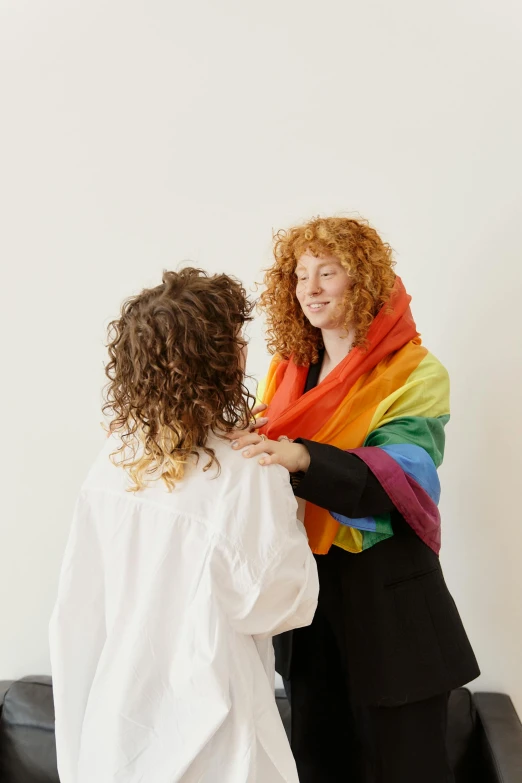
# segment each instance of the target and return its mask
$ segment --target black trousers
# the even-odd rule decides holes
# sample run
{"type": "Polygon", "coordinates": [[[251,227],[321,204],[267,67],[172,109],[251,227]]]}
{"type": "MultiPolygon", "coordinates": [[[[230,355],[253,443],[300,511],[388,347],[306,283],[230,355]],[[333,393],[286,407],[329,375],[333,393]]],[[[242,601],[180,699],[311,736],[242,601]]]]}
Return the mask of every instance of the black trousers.
{"type": "Polygon", "coordinates": [[[350,616],[343,599],[343,588],[339,580],[339,572],[346,554],[338,551],[330,555],[317,557],[321,589],[318,609],[311,626],[293,632],[291,670],[292,748],[296,761],[300,783],[454,783],[446,748],[448,691],[395,706],[380,706],[361,703],[357,689],[358,667],[350,652],[350,616]]]}

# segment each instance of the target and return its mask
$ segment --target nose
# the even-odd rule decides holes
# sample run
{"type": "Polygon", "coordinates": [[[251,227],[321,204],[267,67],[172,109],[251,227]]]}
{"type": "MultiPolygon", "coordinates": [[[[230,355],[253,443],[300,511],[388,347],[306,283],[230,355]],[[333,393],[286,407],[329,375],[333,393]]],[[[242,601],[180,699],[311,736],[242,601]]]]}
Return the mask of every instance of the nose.
{"type": "Polygon", "coordinates": [[[319,294],[321,290],[320,280],[319,276],[314,275],[310,275],[306,282],[306,286],[305,293],[309,296],[315,296],[319,294]]]}

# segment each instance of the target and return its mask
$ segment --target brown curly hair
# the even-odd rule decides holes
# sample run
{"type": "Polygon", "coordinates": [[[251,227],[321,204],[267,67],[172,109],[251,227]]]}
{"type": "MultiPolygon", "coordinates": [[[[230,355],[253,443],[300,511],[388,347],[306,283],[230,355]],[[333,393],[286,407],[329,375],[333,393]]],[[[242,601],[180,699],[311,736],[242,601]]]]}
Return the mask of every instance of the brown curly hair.
{"type": "Polygon", "coordinates": [[[295,267],[300,257],[307,251],[318,257],[326,255],[334,256],[350,275],[354,285],[345,293],[345,309],[343,327],[354,329],[354,345],[364,347],[367,334],[374,317],[389,299],[395,281],[394,264],[391,248],[365,220],[341,217],[322,218],[318,217],[304,224],[274,234],[274,250],[275,264],[267,270],[264,279],[265,289],[259,300],[259,307],[266,312],[269,351],[288,359],[292,354],[297,365],[317,363],[322,345],[321,331],[309,323],[297,299],[295,267]]]}
{"type": "Polygon", "coordinates": [[[210,458],[205,470],[218,463],[213,449],[207,446],[208,433],[222,433],[236,426],[246,426],[254,400],[244,385],[244,363],[241,356],[242,337],[240,333],[253,308],[242,285],[236,280],[224,274],[210,276],[202,270],[188,267],[178,272],[164,271],[161,285],[143,291],[123,303],[120,317],[109,324],[108,335],[109,362],[105,369],[109,380],[103,412],[113,418],[109,430],[120,434],[122,445],[112,455],[113,461],[127,470],[133,482],[131,492],[141,489],[148,478],[160,476],[170,490],[183,477],[186,465],[192,454],[198,460],[200,449],[210,458]]]}

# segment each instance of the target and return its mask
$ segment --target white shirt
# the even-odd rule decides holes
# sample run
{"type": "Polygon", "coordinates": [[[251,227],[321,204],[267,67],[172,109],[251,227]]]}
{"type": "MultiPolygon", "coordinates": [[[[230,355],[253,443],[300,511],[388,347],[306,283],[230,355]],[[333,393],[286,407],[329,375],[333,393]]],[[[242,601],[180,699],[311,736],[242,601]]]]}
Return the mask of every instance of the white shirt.
{"type": "Polygon", "coordinates": [[[229,443],[212,436],[208,443],[214,448],[222,469],[202,470],[208,459],[203,453],[197,467],[189,467],[184,478],[170,494],[161,480],[136,493],[128,492],[129,481],[125,470],[112,464],[108,456],[119,444],[113,435],[92,468],[79,497],[62,568],[57,601],[49,629],[55,705],[58,766],[62,783],[298,783],[296,768],[275,703],[272,634],[310,624],[317,604],[318,584],[316,567],[301,523],[296,520],[296,504],[285,469],[275,466],[263,467],[233,451],[229,443]]]}

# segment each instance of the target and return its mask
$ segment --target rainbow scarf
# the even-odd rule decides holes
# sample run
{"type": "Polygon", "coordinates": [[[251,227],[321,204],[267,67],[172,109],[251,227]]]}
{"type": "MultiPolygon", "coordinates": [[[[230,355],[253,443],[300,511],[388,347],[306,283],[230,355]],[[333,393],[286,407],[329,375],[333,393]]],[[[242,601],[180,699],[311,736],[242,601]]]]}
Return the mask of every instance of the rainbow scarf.
{"type": "MultiPolygon", "coordinates": [[[[356,347],[318,386],[303,394],[309,367],[296,365],[293,361],[274,356],[260,399],[268,405],[269,422],[262,430],[271,440],[283,435],[330,444],[355,454],[364,461],[383,486],[396,508],[421,539],[438,554],[440,547],[440,518],[438,510],[440,491],[437,468],[442,463],[444,448],[444,427],[449,419],[449,380],[445,370],[436,358],[423,347],[409,307],[411,299],[398,277],[388,305],[383,307],[370,326],[366,349],[356,347]]],[[[357,554],[393,534],[390,515],[353,520],[307,502],[304,521],[312,552],[325,555],[333,544],[357,554]]]]}

